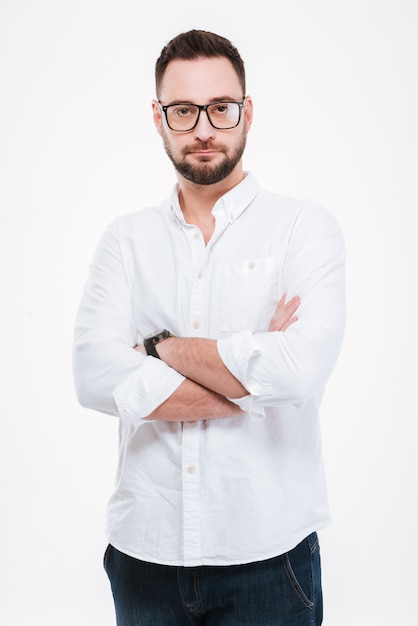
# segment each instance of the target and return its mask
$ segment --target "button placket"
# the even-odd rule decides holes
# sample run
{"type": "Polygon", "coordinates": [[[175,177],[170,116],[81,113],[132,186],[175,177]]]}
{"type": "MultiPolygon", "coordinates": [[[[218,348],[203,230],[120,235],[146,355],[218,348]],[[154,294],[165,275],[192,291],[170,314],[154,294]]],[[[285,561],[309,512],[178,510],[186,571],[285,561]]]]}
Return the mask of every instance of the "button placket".
{"type": "Polygon", "coordinates": [[[199,337],[203,336],[205,326],[204,307],[205,271],[207,255],[208,251],[203,241],[200,231],[196,230],[192,236],[191,245],[193,251],[192,256],[193,261],[192,272],[191,298],[189,316],[189,336],[194,337],[199,337]]]}
{"type": "Polygon", "coordinates": [[[184,558],[190,560],[199,558],[201,549],[201,515],[200,492],[200,477],[199,454],[200,432],[199,423],[197,422],[194,427],[190,427],[185,422],[183,426],[182,465],[183,501],[183,546],[184,558]]]}

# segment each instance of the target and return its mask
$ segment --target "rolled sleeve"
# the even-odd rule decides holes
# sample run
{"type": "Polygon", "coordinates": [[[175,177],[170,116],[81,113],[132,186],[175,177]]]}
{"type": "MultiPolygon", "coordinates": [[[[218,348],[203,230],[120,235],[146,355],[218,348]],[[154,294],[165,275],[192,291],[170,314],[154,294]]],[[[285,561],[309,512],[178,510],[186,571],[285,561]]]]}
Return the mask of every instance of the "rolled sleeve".
{"type": "Polygon", "coordinates": [[[142,340],[133,316],[132,285],[132,268],[124,261],[120,246],[118,223],[114,222],[105,231],[95,253],[78,311],[75,328],[73,356],[73,370],[76,394],[81,406],[118,417],[131,425],[145,423],[145,418],[174,392],[184,379],[182,375],[154,357],[147,357],[134,350],[135,345],[142,340]]]}
{"type": "Polygon", "coordinates": [[[150,356],[144,359],[143,365],[132,373],[115,388],[113,395],[120,418],[129,425],[137,426],[153,420],[146,419],[156,408],[171,396],[185,379],[184,377],[159,359],[150,356]]]}
{"type": "Polygon", "coordinates": [[[240,398],[227,398],[246,412],[255,421],[265,418],[264,408],[255,402],[256,397],[269,396],[273,393],[271,384],[257,381],[248,377],[250,360],[259,354],[254,335],[249,331],[243,331],[217,341],[217,346],[218,352],[224,364],[229,370],[241,383],[247,390],[250,394],[240,398]]]}

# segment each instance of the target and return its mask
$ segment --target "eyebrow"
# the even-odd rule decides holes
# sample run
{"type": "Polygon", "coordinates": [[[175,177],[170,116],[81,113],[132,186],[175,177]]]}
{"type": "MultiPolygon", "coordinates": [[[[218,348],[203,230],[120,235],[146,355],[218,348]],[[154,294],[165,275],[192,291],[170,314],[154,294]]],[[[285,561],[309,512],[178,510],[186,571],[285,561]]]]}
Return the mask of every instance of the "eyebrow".
{"type": "MultiPolygon", "coordinates": [[[[210,99],[206,104],[210,104],[220,102],[240,102],[245,98],[237,99],[236,99],[230,96],[222,96],[218,97],[215,97],[210,99]]],[[[178,99],[171,102],[167,105],[165,106],[169,106],[182,104],[193,105],[197,105],[197,103],[186,100],[182,100],[178,99]]]]}

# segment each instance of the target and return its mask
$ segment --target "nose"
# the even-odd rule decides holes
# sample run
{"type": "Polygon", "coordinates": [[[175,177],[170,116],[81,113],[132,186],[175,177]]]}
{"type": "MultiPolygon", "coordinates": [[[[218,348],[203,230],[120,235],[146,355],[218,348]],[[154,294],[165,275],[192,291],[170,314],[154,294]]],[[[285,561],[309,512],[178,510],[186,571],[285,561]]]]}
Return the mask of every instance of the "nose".
{"type": "Polygon", "coordinates": [[[208,117],[207,111],[201,109],[197,125],[194,129],[195,138],[205,142],[214,137],[214,128],[211,124],[208,117]]]}

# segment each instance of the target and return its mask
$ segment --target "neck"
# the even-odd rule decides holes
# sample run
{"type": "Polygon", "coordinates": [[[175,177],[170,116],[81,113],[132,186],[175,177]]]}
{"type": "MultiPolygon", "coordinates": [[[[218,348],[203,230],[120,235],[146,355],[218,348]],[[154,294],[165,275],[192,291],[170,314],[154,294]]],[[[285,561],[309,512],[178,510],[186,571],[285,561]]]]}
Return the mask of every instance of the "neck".
{"type": "Polygon", "coordinates": [[[179,199],[185,221],[190,224],[193,224],[199,227],[204,235],[206,243],[210,238],[213,233],[215,225],[212,213],[213,207],[220,198],[243,180],[244,176],[242,169],[231,173],[227,178],[212,185],[199,185],[191,182],[179,174],[177,174],[179,189],[179,199]]]}

